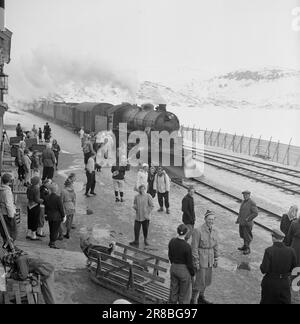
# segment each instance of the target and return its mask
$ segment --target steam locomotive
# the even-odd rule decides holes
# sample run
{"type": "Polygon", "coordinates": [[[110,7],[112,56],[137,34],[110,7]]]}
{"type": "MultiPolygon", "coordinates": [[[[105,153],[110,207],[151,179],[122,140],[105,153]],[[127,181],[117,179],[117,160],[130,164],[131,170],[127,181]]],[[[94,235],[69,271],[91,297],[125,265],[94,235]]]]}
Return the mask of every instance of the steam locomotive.
{"type": "MultiPolygon", "coordinates": [[[[92,132],[97,134],[102,131],[112,131],[116,138],[118,148],[119,146],[119,133],[123,132],[119,128],[121,124],[126,124],[127,128],[127,137],[134,131],[145,131],[148,138],[148,152],[149,162],[153,163],[150,152],[151,144],[151,132],[155,131],[160,132],[165,131],[169,134],[180,130],[180,124],[177,116],[172,113],[167,111],[166,105],[160,105],[156,107],[151,104],[145,104],[140,106],[127,103],[123,103],[119,105],[114,105],[107,103],[73,103],[57,102],[41,101],[36,103],[31,107],[32,112],[64,125],[68,125],[78,130],[83,126],[86,133],[92,132]]],[[[171,154],[174,149],[173,141],[170,148],[171,154]]],[[[159,152],[162,153],[162,143],[160,143],[159,152]]],[[[140,142],[137,139],[137,144],[140,142]]],[[[129,145],[127,150],[130,150],[129,145]]]]}

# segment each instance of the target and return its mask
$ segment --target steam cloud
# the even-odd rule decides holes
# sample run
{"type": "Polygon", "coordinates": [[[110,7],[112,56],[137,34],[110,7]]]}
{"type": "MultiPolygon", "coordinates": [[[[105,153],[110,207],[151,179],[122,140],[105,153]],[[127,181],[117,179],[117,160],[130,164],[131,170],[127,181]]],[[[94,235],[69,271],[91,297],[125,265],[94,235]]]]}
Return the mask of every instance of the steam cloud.
{"type": "Polygon", "coordinates": [[[91,96],[95,94],[97,87],[100,93],[101,88],[107,86],[121,91],[124,95],[123,100],[127,99],[134,103],[138,87],[138,82],[136,74],[131,70],[127,70],[120,68],[104,60],[84,55],[75,55],[71,58],[65,54],[52,50],[40,48],[23,57],[18,62],[12,62],[9,68],[10,82],[10,98],[29,101],[42,98],[52,98],[56,96],[64,99],[64,95],[70,88],[74,92],[82,92],[89,95],[89,87],[93,88],[91,96]]]}

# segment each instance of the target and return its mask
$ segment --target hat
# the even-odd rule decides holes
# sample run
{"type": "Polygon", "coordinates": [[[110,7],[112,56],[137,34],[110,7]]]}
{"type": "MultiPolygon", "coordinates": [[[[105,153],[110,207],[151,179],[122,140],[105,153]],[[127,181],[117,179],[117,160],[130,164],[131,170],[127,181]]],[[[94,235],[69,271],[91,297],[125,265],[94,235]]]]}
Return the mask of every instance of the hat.
{"type": "Polygon", "coordinates": [[[34,177],[31,179],[31,183],[34,187],[34,185],[38,185],[40,182],[40,178],[38,177],[34,177]]]}
{"type": "Polygon", "coordinates": [[[252,193],[248,190],[246,190],[241,193],[243,194],[250,194],[252,193]]]}
{"type": "Polygon", "coordinates": [[[215,213],[209,210],[207,210],[205,214],[205,218],[206,218],[212,215],[213,215],[214,217],[215,213]]]}
{"type": "Polygon", "coordinates": [[[148,169],[149,165],[146,163],[145,162],[142,166],[143,168],[147,167],[148,169]]]}
{"type": "Polygon", "coordinates": [[[272,232],[272,237],[273,237],[278,240],[283,240],[285,238],[285,234],[279,230],[277,229],[273,229],[272,232]]]}
{"type": "Polygon", "coordinates": [[[72,183],[71,179],[68,178],[68,180],[67,178],[64,184],[65,187],[68,187],[72,185],[72,183]]]}
{"type": "Polygon", "coordinates": [[[179,225],[177,229],[177,233],[181,236],[185,235],[187,233],[188,229],[186,225],[182,224],[180,225],[179,225]]]}

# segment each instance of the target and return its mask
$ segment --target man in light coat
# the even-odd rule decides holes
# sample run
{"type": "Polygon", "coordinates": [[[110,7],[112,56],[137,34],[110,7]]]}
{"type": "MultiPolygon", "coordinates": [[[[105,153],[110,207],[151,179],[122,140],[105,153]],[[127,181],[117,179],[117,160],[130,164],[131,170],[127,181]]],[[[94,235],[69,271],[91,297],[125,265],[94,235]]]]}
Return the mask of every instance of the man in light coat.
{"type": "Polygon", "coordinates": [[[244,200],[241,205],[239,213],[239,216],[236,223],[239,225],[239,230],[240,236],[244,241],[244,246],[238,249],[243,252],[244,255],[248,255],[251,253],[250,246],[250,245],[253,240],[253,236],[252,232],[254,224],[254,220],[258,215],[258,209],[255,202],[250,198],[251,196],[251,192],[249,191],[245,191],[242,193],[244,197],[244,200]]]}
{"type": "Polygon", "coordinates": [[[140,193],[134,197],[134,203],[133,207],[136,212],[136,216],[135,220],[134,229],[135,240],[129,244],[135,247],[139,247],[139,238],[141,226],[143,229],[144,241],[144,245],[147,246],[149,245],[148,240],[148,233],[151,213],[154,207],[152,198],[150,194],[146,193],[146,188],[143,184],[138,188],[140,193]]]}
{"type": "Polygon", "coordinates": [[[167,214],[170,214],[169,206],[170,207],[169,201],[170,183],[170,179],[168,175],[164,170],[162,167],[158,167],[158,172],[155,177],[153,185],[153,189],[157,192],[158,196],[158,201],[160,208],[157,212],[163,212],[164,210],[164,203],[165,205],[167,214]]]}
{"type": "Polygon", "coordinates": [[[213,227],[215,219],[215,215],[212,211],[207,211],[205,215],[205,223],[201,227],[194,229],[192,237],[192,251],[194,268],[196,269],[196,276],[193,283],[192,296],[191,304],[212,304],[206,300],[204,296],[206,288],[211,285],[212,281],[212,276],[213,268],[218,268],[218,235],[217,231],[213,227]]]}

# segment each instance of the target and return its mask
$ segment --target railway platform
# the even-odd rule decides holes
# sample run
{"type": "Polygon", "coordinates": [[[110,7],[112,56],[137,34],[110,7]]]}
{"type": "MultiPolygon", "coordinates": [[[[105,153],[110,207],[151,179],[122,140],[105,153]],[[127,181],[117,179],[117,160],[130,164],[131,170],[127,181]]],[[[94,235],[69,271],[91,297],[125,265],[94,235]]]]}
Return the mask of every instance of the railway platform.
{"type": "MultiPolygon", "coordinates": [[[[48,248],[48,238],[38,242],[29,242],[25,240],[26,224],[25,199],[21,197],[22,211],[21,223],[17,245],[31,254],[42,257],[56,266],[56,283],[57,299],[59,303],[112,303],[118,296],[90,282],[86,269],[86,259],[80,249],[80,237],[89,235],[94,241],[106,246],[113,241],[127,244],[133,240],[133,231],[134,213],[132,206],[135,193],[133,189],[136,177],[136,170],[133,169],[127,173],[125,187],[125,200],[123,204],[115,202],[113,186],[110,169],[104,169],[97,175],[96,198],[85,198],[84,193],[85,177],[82,152],[76,148],[80,147],[78,136],[53,123],[52,128],[54,133],[62,146],[63,152],[60,157],[59,170],[55,176],[55,180],[58,184],[63,185],[65,176],[72,172],[76,173],[77,179],[75,187],[77,195],[77,214],[75,220],[76,228],[69,239],[58,243],[62,250],[54,251],[48,248]]],[[[241,244],[237,225],[235,225],[236,217],[233,213],[199,196],[195,196],[195,205],[197,221],[196,226],[202,225],[204,215],[207,209],[213,210],[216,214],[216,228],[219,234],[220,258],[219,268],[214,271],[213,284],[207,291],[206,298],[215,304],[256,304],[260,302],[260,284],[262,277],[259,269],[265,249],[271,245],[271,234],[264,229],[256,226],[254,230],[254,238],[251,256],[243,256],[237,249],[241,244]]],[[[150,246],[144,250],[163,257],[167,257],[168,241],[176,235],[176,228],[182,222],[181,201],[186,193],[185,189],[172,182],[170,194],[171,215],[156,212],[158,204],[155,199],[155,208],[151,219],[149,237],[150,246]]],[[[43,120],[30,116],[28,123],[37,123],[43,120]]],[[[299,293],[293,296],[294,303],[300,303],[299,293]]],[[[46,233],[48,236],[48,229],[46,224],[46,233]]]]}

